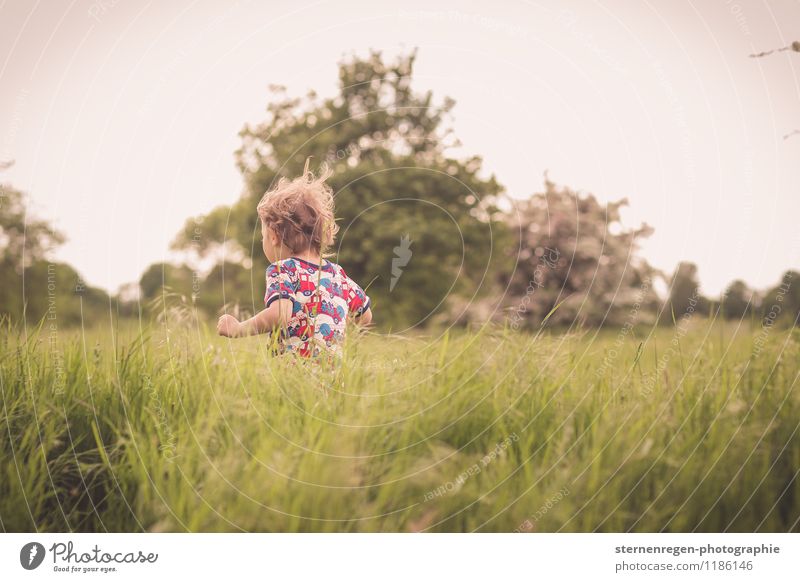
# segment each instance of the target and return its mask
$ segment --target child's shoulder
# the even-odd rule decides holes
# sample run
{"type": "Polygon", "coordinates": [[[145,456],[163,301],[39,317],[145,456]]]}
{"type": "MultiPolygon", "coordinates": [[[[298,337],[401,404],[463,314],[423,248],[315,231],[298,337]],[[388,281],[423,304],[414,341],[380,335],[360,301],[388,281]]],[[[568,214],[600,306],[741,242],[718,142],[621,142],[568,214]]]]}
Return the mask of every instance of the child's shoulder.
{"type": "Polygon", "coordinates": [[[267,275],[275,277],[283,275],[297,276],[298,273],[304,273],[315,274],[319,269],[323,273],[327,273],[347,278],[347,274],[342,266],[327,259],[323,259],[321,265],[298,258],[294,257],[289,257],[270,264],[267,268],[267,275]]]}
{"type": "Polygon", "coordinates": [[[344,278],[348,278],[347,274],[342,266],[330,260],[324,259],[323,262],[323,271],[326,271],[330,273],[333,273],[344,278]]]}
{"type": "Polygon", "coordinates": [[[299,267],[297,260],[289,258],[276,261],[270,264],[267,268],[266,272],[268,277],[277,277],[281,275],[295,276],[299,267]]]}

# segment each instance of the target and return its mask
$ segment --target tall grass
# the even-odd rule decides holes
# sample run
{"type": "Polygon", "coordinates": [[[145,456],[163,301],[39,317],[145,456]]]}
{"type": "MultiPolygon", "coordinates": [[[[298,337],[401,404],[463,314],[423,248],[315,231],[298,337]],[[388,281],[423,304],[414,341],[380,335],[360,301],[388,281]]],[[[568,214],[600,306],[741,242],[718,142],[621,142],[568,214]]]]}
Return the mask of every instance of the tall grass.
{"type": "Polygon", "coordinates": [[[342,367],[333,370],[270,354],[265,339],[226,340],[195,324],[76,332],[6,329],[0,348],[0,523],[8,531],[800,531],[800,389],[800,333],[773,328],[762,347],[754,349],[759,332],[732,326],[722,330],[699,320],[674,349],[673,329],[533,336],[496,328],[426,337],[364,337],[349,344],[342,367]]]}

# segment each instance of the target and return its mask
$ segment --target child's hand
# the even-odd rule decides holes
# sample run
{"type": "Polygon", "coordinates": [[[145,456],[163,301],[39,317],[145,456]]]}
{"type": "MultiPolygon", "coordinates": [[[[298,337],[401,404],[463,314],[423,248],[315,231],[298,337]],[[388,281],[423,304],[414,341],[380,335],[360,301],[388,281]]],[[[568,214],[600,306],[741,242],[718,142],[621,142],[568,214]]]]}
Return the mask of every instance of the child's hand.
{"type": "Polygon", "coordinates": [[[218,321],[217,328],[219,335],[227,337],[235,337],[239,334],[241,325],[239,321],[234,316],[227,314],[220,316],[218,321]]]}

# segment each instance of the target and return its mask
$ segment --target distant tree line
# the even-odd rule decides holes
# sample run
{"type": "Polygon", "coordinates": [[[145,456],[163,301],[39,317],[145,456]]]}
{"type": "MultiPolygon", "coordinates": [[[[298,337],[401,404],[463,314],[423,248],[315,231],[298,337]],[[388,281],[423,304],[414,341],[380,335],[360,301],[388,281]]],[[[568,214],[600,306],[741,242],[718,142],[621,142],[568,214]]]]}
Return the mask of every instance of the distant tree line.
{"type": "Polygon", "coordinates": [[[283,87],[273,86],[265,122],[243,128],[236,160],[247,186],[238,202],[189,219],[172,243],[179,261],[151,265],[140,278],[136,292],[110,298],[101,290],[86,288],[73,268],[48,262],[45,255],[64,240],[49,225],[26,215],[23,194],[5,185],[0,216],[3,281],[0,312],[16,317],[24,312],[31,322],[43,318],[54,303],[51,288],[59,295],[56,304],[65,325],[112,312],[127,315],[156,312],[175,299],[210,318],[224,309],[259,310],[263,304],[265,260],[261,251],[260,230],[255,208],[260,196],[282,176],[298,176],[307,159],[332,166],[340,234],[330,256],[366,287],[375,307],[376,319],[382,328],[396,331],[431,324],[472,324],[491,320],[520,329],[535,329],[543,324],[588,326],[672,323],[688,312],[730,319],[758,319],[797,324],[800,307],[800,274],[789,270],[775,287],[760,293],[735,280],[719,300],[700,296],[697,267],[683,262],[671,276],[658,271],[640,256],[639,242],[654,231],[650,226],[624,227],[619,214],[626,200],[602,204],[594,196],[556,185],[545,175],[543,191],[520,200],[509,196],[493,175],[485,175],[481,158],[459,159],[447,153],[458,143],[448,125],[454,100],[435,101],[432,94],[411,89],[415,52],[387,63],[377,51],[365,58],[352,57],[339,64],[339,93],[324,100],[312,92],[302,98],[289,97],[283,87]],[[661,299],[655,290],[658,279],[667,284],[668,296],[661,299]]]}

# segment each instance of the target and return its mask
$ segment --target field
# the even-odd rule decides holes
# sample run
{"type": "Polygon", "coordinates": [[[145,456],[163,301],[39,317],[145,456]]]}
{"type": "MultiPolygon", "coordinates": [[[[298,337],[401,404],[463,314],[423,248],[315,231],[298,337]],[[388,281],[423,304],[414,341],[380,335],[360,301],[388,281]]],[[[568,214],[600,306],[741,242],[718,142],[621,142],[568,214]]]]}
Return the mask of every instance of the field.
{"type": "Polygon", "coordinates": [[[497,328],[404,337],[369,334],[349,343],[343,365],[336,371],[270,355],[264,337],[232,341],[215,336],[202,325],[122,324],[116,329],[62,330],[6,328],[0,341],[0,521],[6,531],[800,531],[800,389],[800,333],[796,330],[694,321],[691,328],[630,329],[532,334],[497,328]]]}

